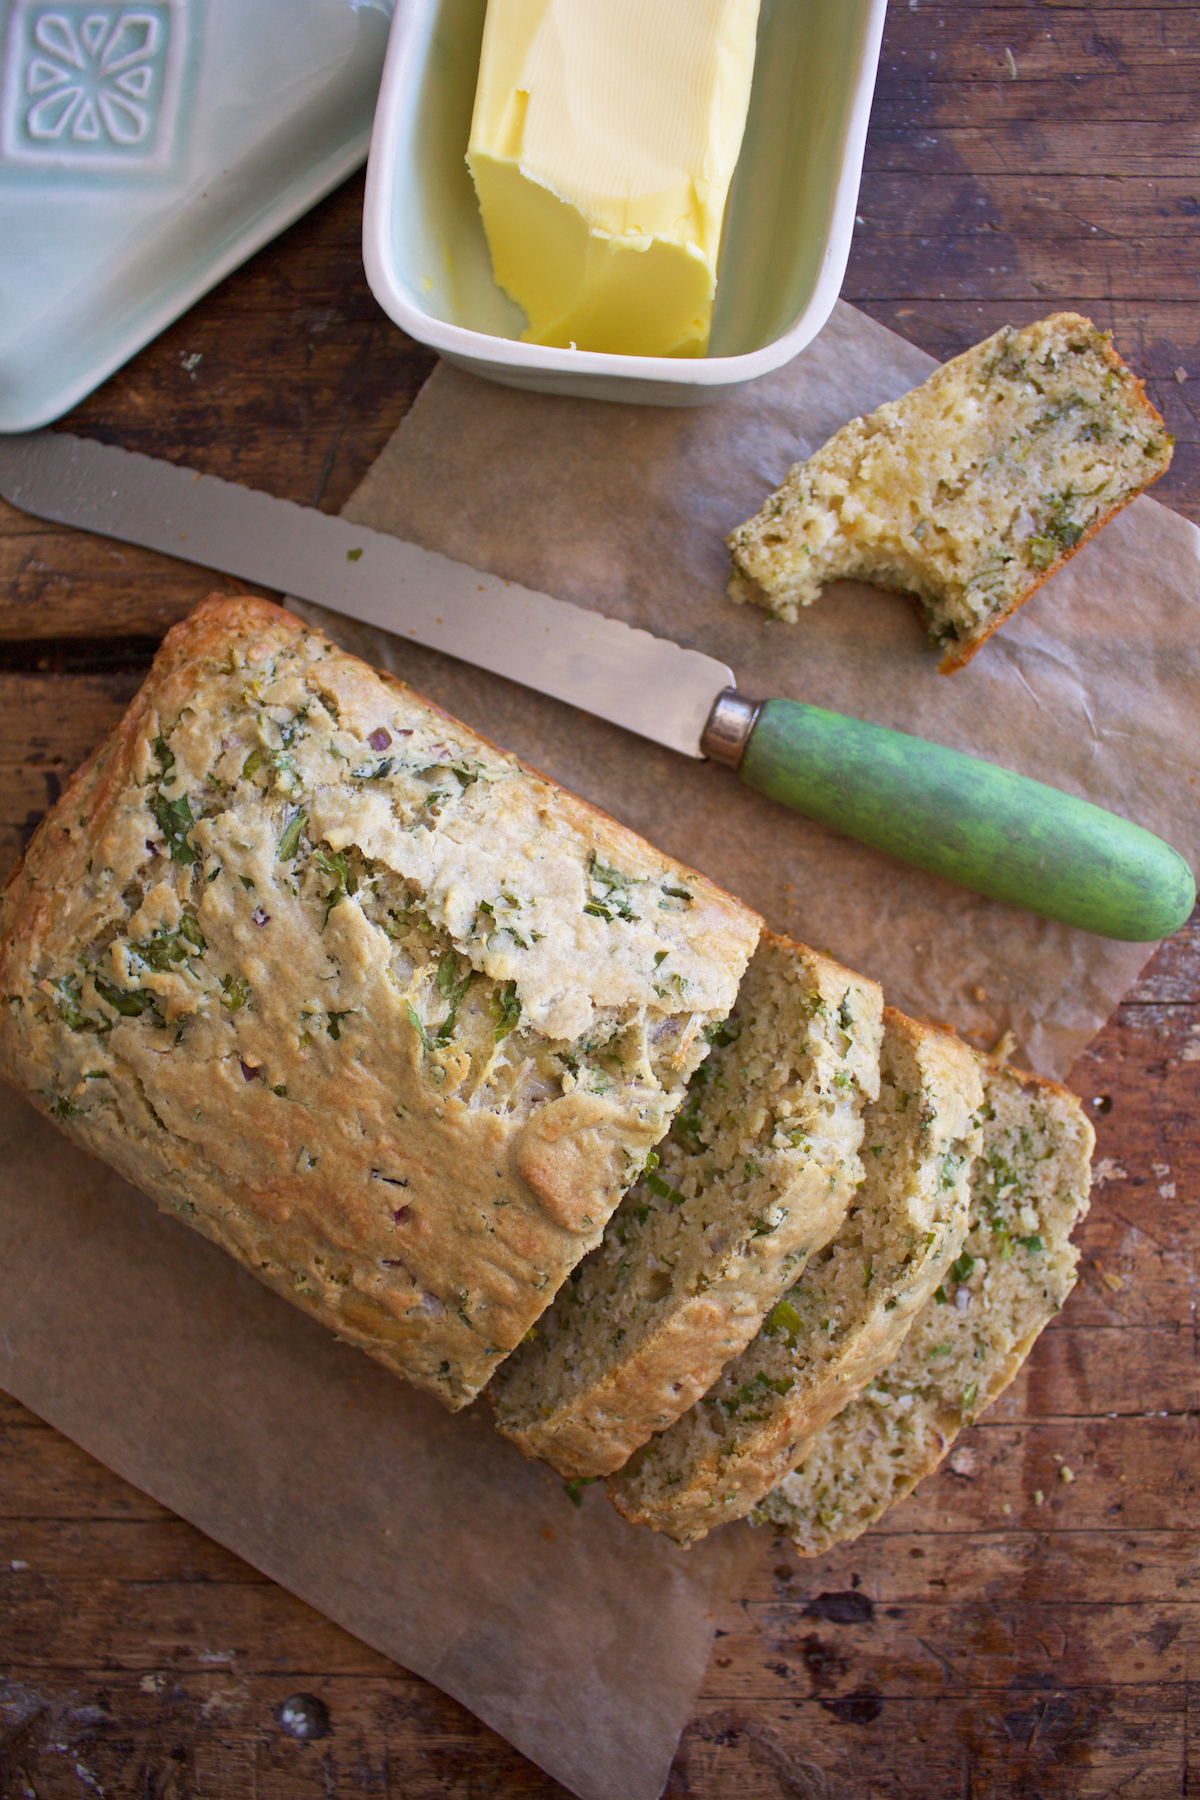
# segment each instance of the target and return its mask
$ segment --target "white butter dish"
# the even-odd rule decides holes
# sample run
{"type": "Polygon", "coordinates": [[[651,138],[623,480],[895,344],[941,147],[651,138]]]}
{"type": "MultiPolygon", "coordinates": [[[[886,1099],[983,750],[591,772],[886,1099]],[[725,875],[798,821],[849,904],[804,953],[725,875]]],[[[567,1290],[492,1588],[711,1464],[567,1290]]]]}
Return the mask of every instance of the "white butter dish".
{"type": "Polygon", "coordinates": [[[560,349],[520,342],[523,314],[496,284],[472,184],[465,160],[487,0],[406,0],[393,19],[370,152],[364,218],[364,262],[371,287],[384,310],[408,333],[466,369],[511,386],[611,400],[688,406],[719,398],[790,360],[821,330],[838,295],[849,250],[887,0],[762,0],[750,113],[727,208],[709,352],[702,358],[643,357],[560,349]]]}

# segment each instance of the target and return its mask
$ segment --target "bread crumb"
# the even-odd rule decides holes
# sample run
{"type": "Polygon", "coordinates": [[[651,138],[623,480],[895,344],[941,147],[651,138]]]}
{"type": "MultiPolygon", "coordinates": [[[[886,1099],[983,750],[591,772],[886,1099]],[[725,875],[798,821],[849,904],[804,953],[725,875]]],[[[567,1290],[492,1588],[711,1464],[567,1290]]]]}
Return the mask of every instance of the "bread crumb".
{"type": "Polygon", "coordinates": [[[1064,1464],[1059,1471],[1059,1480],[1067,1485],[1075,1481],[1075,1477],[1074,1473],[1070,1467],[1064,1464]]]}
{"type": "Polygon", "coordinates": [[[728,540],[734,568],[728,591],[735,603],[750,601],[789,623],[838,579],[866,580],[916,597],[946,674],[963,666],[989,635],[1105,521],[1166,470],[1173,442],[1137,381],[1089,319],[1063,312],[1016,331],[1009,326],[935,371],[923,385],[847,424],[807,460],[794,466],[776,492],[728,540]]]}
{"type": "Polygon", "coordinates": [[[1040,1489],[1034,1489],[1032,1499],[1035,1507],[1041,1507],[1044,1502],[1044,1492],[1040,1489]]]}

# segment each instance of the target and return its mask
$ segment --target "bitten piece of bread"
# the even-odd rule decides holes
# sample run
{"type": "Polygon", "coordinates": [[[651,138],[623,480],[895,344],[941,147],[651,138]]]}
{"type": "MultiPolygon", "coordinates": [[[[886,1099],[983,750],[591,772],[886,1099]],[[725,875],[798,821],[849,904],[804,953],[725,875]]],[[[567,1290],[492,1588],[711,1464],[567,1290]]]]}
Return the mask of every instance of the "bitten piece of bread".
{"type": "Polygon", "coordinates": [[[691,1081],[688,1099],[651,1167],[632,1188],[608,1225],[602,1244],[577,1268],[525,1344],[504,1364],[492,1387],[498,1427],[524,1450],[573,1477],[593,1477],[615,1471],[652,1433],[666,1428],[711,1386],[726,1363],[745,1348],[783,1286],[790,1284],[840,1227],[860,1180],[864,1101],[878,1096],[882,993],[876,985],[798,944],[765,932],[744,978],[733,1013],[691,1081]]]}
{"type": "Polygon", "coordinates": [[[625,1516],[687,1543],[718,1524],[747,1514],[801,1460],[806,1442],[894,1356],[912,1318],[943,1278],[961,1247],[968,1223],[968,1179],[982,1137],[976,1114],[983,1097],[975,1057],[955,1036],[885,1008],[879,1098],[864,1109],[863,1181],[842,1229],[770,1311],[760,1333],[688,1414],[646,1444],[609,1483],[614,1503],[625,1516]]]}
{"type": "Polygon", "coordinates": [[[1056,1084],[1003,1067],[984,1069],[983,1145],[972,1172],[970,1232],[945,1288],[925,1304],[892,1362],[811,1441],[803,1463],[759,1507],[752,1518],[786,1532],[803,1555],[821,1555],[836,1542],[853,1540],[940,1464],[961,1429],[990,1405],[1013,1379],[1042,1329],[1061,1308],[1075,1281],[1078,1252],[1069,1241],[1072,1228],[1087,1212],[1094,1133],[1075,1095],[1056,1084]]]}
{"type": "Polygon", "coordinates": [[[796,465],[754,518],[730,535],[731,599],[758,603],[779,619],[791,621],[832,581],[852,577],[910,593],[919,600],[932,641],[943,650],[942,673],[961,668],[995,629],[1118,510],[1166,470],[1173,442],[1137,380],[1089,319],[1064,312],[1017,331],[1008,327],[939,368],[921,387],[848,424],[806,461],[796,465]]]}
{"type": "Polygon", "coordinates": [[[469,1400],[529,1328],[604,1225],[667,1127],[707,1046],[705,1031],[728,1015],[761,922],[738,902],[275,606],[248,599],[207,602],[171,632],[122,723],[73,780],[38,832],[0,902],[0,1071],[73,1136],[316,1318],[454,1408],[469,1400]]]}

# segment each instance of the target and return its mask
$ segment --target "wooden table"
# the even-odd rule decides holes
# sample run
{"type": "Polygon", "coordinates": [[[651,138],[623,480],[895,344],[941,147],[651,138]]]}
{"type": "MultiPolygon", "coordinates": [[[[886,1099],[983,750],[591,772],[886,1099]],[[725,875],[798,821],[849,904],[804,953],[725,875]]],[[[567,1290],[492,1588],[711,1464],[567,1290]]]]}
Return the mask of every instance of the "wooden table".
{"type": "MultiPolygon", "coordinates": [[[[726,1620],[667,1792],[716,1800],[866,1800],[1200,1796],[1197,1603],[1196,1193],[1200,1190],[1200,930],[1195,922],[1163,948],[1072,1075],[1098,1127],[1098,1178],[1076,1293],[1008,1397],[959,1441],[964,1453],[860,1543],[808,1566],[764,1532],[755,1576],[726,1620]]],[[[301,1800],[308,1795],[546,1799],[564,1791],[438,1691],[379,1657],[102,1468],[12,1401],[0,1409],[0,1797],[301,1800]],[[315,1694],[328,1711],[329,1734],[306,1742],[284,1732],[276,1709],[295,1693],[315,1694]]],[[[938,356],[956,352],[1000,324],[1070,307],[1112,328],[1178,440],[1159,497],[1200,523],[1200,12],[1188,5],[892,0],[846,297],[938,356]]],[[[336,511],[381,448],[433,362],[382,316],[364,284],[358,246],[362,183],[356,179],[202,302],[71,415],[72,427],[336,511]]],[[[125,707],[165,627],[221,581],[163,558],[31,521],[0,505],[0,851],[6,866],[71,769],[125,707]]]]}

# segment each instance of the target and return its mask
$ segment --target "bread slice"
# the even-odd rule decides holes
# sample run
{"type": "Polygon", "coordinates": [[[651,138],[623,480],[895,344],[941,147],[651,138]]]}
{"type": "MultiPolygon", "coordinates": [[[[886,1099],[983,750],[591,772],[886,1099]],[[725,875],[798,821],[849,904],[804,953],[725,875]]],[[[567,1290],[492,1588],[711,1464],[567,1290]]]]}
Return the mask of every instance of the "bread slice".
{"type": "Polygon", "coordinates": [[[780,1290],[839,1229],[862,1174],[860,1158],[864,1099],[878,1095],[882,997],[878,987],[805,947],[765,932],[748,967],[733,1014],[714,1039],[714,1049],[692,1078],[687,1103],[656,1156],[610,1222],[601,1245],[575,1271],[527,1341],[504,1364],[490,1390],[500,1431],[568,1476],[593,1477],[616,1470],[653,1432],[663,1430],[710,1387],[724,1365],[746,1347],[780,1290]]]}
{"type": "Polygon", "coordinates": [[[880,1095],[866,1110],[863,1143],[864,1179],[845,1225],[768,1315],[761,1332],[692,1410],[642,1448],[609,1484],[614,1503],[625,1516],[688,1543],[723,1521],[745,1515],[797,1464],[809,1439],[893,1357],[912,1317],[945,1276],[966,1235],[969,1172],[980,1141],[981,1083],[974,1056],[959,1039],[886,1008],[884,1014],[880,1095]]]}
{"type": "Polygon", "coordinates": [[[1078,1253],[1068,1239],[1087,1209],[1094,1133],[1075,1096],[1052,1082],[1004,1068],[987,1068],[984,1075],[983,1145],[971,1176],[971,1231],[947,1281],[923,1307],[893,1361],[811,1441],[802,1464],[758,1507],[753,1519],[785,1531],[803,1555],[820,1555],[837,1542],[855,1539],[942,1461],[960,1430],[993,1402],[1014,1377],[1042,1329],[1061,1308],[1074,1283],[1078,1253]]]}
{"type": "Polygon", "coordinates": [[[472,1398],[589,1248],[670,1121],[707,1046],[705,1030],[728,1014],[760,923],[736,901],[273,605],[246,599],[207,603],[170,633],[129,713],[44,822],[0,903],[0,1071],[74,1136],[317,1318],[455,1408],[472,1398]]]}
{"type": "Polygon", "coordinates": [[[1057,314],[1019,331],[1008,327],[938,369],[921,387],[846,426],[805,462],[796,465],[756,516],[730,535],[732,599],[755,601],[779,618],[792,621],[833,580],[855,577],[916,595],[945,673],[963,666],[998,625],[1115,513],[1168,468],[1172,441],[1156,411],[1105,335],[1078,314],[1057,314]]]}

